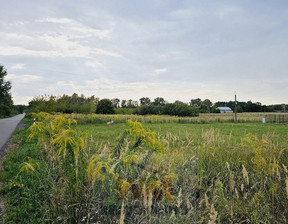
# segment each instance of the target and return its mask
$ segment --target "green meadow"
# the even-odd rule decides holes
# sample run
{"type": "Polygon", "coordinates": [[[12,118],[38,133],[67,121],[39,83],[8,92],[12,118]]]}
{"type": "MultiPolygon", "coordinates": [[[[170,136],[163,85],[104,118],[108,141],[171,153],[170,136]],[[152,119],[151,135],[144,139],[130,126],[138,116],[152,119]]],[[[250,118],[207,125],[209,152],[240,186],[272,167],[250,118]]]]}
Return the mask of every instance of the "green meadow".
{"type": "Polygon", "coordinates": [[[288,133],[286,124],[264,123],[256,120],[239,123],[215,120],[196,122],[181,121],[177,118],[163,121],[163,117],[144,118],[139,123],[132,115],[130,122],[119,115],[113,118],[119,121],[109,125],[105,123],[112,118],[87,117],[70,117],[63,115],[51,115],[40,112],[37,116],[36,125],[31,125],[31,119],[27,119],[28,127],[16,132],[10,152],[3,161],[1,175],[1,197],[5,205],[5,212],[2,218],[2,223],[173,223],[287,223],[288,211],[288,133]]]}
{"type": "MultiPolygon", "coordinates": [[[[178,139],[182,141],[186,141],[187,137],[192,138],[194,142],[200,143],[202,139],[201,137],[203,133],[208,131],[212,129],[213,131],[218,133],[222,136],[230,137],[234,143],[239,143],[242,137],[249,133],[253,133],[260,138],[264,135],[268,134],[273,135],[273,141],[277,140],[278,144],[287,144],[288,134],[287,125],[283,124],[279,124],[269,123],[263,124],[259,122],[255,123],[209,123],[205,124],[181,123],[143,123],[144,127],[153,131],[157,132],[158,136],[165,138],[165,135],[173,135],[178,139]]],[[[94,138],[107,143],[111,144],[112,147],[116,145],[117,143],[116,139],[120,137],[123,131],[127,127],[126,123],[119,123],[111,125],[107,125],[106,123],[101,123],[99,124],[92,124],[78,125],[78,129],[81,131],[87,131],[94,138]]],[[[180,144],[179,147],[183,147],[180,144]]]]}

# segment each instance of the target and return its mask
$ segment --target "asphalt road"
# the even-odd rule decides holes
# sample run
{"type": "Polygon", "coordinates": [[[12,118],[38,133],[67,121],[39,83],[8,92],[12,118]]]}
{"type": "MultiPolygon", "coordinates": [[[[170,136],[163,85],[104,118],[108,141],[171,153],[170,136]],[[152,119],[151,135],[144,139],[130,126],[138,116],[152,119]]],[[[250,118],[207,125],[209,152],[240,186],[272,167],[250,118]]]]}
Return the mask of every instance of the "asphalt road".
{"type": "Polygon", "coordinates": [[[1,160],[1,155],[3,155],[5,147],[6,144],[16,129],[17,126],[23,118],[24,118],[25,114],[21,114],[10,118],[0,119],[0,158],[1,160]]]}

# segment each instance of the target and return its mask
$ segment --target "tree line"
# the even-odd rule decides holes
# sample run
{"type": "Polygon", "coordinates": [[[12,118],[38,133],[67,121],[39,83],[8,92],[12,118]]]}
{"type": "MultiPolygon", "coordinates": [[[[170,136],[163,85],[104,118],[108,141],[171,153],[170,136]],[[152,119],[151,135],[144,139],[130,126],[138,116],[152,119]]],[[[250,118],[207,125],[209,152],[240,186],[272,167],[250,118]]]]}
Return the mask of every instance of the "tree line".
{"type": "Polygon", "coordinates": [[[115,98],[110,100],[110,99],[100,99],[94,96],[89,97],[85,97],[83,94],[79,96],[78,94],[74,93],[72,96],[66,95],[55,97],[57,96],[42,96],[34,97],[29,103],[29,108],[28,106],[30,112],[46,112],[51,113],[51,112],[74,113],[82,113],[87,114],[91,113],[104,114],[133,114],[146,115],[150,114],[184,116],[199,116],[199,109],[182,102],[178,101],[173,103],[169,103],[162,98],[163,97],[158,97],[152,101],[147,97],[140,98],[140,106],[137,101],[131,100],[120,100],[115,98]]]}
{"type": "MultiPolygon", "coordinates": [[[[225,106],[230,107],[233,111],[235,108],[235,101],[219,101],[215,103],[208,99],[202,100],[199,98],[191,99],[189,103],[178,101],[173,102],[175,103],[170,103],[162,97],[158,97],[152,100],[148,97],[143,97],[139,99],[139,101],[130,99],[126,100],[125,99],[121,100],[117,98],[109,99],[100,99],[94,96],[86,97],[83,94],[79,95],[75,93],[70,96],[65,94],[61,96],[42,96],[36,97],[29,102],[29,111],[38,112],[42,111],[46,112],[81,113],[87,114],[91,113],[104,114],[130,114],[147,115],[151,114],[162,115],[189,116],[197,116],[201,113],[220,113],[220,111],[216,108],[225,106]]],[[[236,107],[238,113],[245,112],[267,112],[284,111],[288,110],[287,105],[274,105],[266,106],[258,102],[254,103],[251,100],[246,102],[237,102],[236,107]]]]}

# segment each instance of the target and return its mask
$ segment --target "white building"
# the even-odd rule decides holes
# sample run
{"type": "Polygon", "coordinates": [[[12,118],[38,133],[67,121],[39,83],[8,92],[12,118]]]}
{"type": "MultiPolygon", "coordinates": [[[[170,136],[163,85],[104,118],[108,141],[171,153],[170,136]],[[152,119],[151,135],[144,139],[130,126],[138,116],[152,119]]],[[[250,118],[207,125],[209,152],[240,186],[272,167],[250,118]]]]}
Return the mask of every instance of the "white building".
{"type": "Polygon", "coordinates": [[[233,113],[233,110],[229,107],[218,107],[216,108],[220,110],[220,113],[233,113]]]}

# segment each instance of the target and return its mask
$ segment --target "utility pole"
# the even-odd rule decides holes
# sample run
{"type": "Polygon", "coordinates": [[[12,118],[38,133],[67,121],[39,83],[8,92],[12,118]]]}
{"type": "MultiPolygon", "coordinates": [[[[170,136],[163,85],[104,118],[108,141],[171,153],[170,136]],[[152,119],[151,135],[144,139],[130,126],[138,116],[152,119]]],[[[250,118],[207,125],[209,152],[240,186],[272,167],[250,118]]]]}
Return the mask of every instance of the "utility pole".
{"type": "Polygon", "coordinates": [[[235,122],[237,122],[237,103],[236,94],[236,90],[235,93],[235,106],[234,110],[235,114],[235,122]]]}

